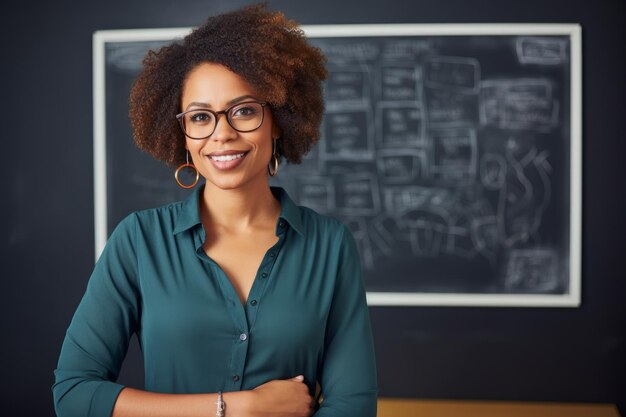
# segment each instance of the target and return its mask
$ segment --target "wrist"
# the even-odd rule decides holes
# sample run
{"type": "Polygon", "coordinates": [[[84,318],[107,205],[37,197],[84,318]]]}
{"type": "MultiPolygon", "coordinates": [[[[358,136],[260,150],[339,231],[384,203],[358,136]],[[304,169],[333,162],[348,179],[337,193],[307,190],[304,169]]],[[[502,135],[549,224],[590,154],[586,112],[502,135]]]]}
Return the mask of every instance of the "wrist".
{"type": "Polygon", "coordinates": [[[224,417],[224,412],[225,404],[224,406],[223,396],[221,391],[220,390],[217,394],[216,409],[216,417],[224,417]]]}
{"type": "Polygon", "coordinates": [[[253,396],[251,391],[239,391],[235,392],[223,392],[222,397],[224,404],[224,417],[252,417],[254,416],[252,404],[253,404],[253,396]]]}

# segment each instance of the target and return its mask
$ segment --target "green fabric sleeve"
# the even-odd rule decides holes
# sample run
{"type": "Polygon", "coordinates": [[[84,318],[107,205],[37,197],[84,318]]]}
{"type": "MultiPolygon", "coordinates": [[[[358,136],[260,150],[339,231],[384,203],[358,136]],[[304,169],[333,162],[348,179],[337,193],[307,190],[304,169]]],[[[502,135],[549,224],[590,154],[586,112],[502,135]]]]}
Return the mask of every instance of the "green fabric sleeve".
{"type": "Polygon", "coordinates": [[[71,321],[64,340],[55,374],[55,382],[52,387],[55,411],[58,417],[110,417],[117,397],[123,386],[115,382],[128,349],[128,345],[133,333],[137,330],[140,314],[139,290],[137,280],[137,262],[134,241],[136,218],[132,215],[122,221],[112,234],[90,278],[84,295],[71,321]]]}
{"type": "Polygon", "coordinates": [[[344,225],[339,246],[339,270],[335,287],[335,292],[327,324],[324,359],[320,382],[323,398],[322,407],[315,413],[315,417],[375,417],[377,410],[377,377],[372,333],[364,287],[362,282],[360,261],[356,243],[350,231],[344,225]]]}

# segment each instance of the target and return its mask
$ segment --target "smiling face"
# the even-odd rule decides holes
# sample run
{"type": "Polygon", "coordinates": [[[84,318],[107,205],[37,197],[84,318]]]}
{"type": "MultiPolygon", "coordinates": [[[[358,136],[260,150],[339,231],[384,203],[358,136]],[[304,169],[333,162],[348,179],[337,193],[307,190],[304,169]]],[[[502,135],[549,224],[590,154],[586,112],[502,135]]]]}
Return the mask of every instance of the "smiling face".
{"type": "Polygon", "coordinates": [[[196,168],[207,181],[207,187],[213,186],[223,189],[234,189],[244,187],[254,187],[267,184],[268,176],[267,168],[273,151],[273,138],[279,138],[280,132],[274,122],[270,110],[267,105],[260,110],[258,106],[243,104],[253,102],[263,102],[263,98],[257,96],[253,88],[242,78],[222,65],[210,63],[202,63],[192,70],[184,82],[181,104],[182,111],[198,110],[187,115],[187,134],[192,131],[191,122],[200,131],[212,116],[210,112],[200,110],[210,110],[217,113],[232,108],[231,119],[240,130],[247,130],[251,128],[248,121],[256,111],[262,111],[264,115],[261,125],[255,130],[248,132],[241,132],[234,129],[228,122],[225,114],[218,114],[215,129],[209,137],[204,139],[192,139],[186,136],[186,147],[190,154],[196,168]]]}

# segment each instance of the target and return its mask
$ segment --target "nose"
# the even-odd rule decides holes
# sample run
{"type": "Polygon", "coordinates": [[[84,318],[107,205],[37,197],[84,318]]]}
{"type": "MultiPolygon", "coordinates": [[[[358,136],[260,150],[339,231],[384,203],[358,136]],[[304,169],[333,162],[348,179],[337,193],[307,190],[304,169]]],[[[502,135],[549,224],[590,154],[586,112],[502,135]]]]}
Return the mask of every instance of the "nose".
{"type": "Polygon", "coordinates": [[[236,132],[228,122],[226,114],[222,113],[217,115],[216,125],[213,134],[209,137],[215,141],[228,141],[234,139],[236,136],[236,132]]]}

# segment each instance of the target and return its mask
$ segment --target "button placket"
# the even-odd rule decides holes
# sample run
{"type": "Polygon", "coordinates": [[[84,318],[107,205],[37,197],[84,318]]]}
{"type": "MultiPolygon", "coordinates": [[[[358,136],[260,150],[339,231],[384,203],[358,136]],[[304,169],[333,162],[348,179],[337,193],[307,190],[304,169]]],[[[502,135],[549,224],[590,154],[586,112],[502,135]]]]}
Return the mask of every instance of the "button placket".
{"type": "Polygon", "coordinates": [[[241,335],[245,334],[248,340],[250,332],[245,309],[238,297],[232,284],[222,269],[214,262],[209,263],[213,271],[218,282],[224,298],[227,300],[226,305],[234,326],[238,331],[233,335],[230,368],[230,380],[228,384],[231,390],[236,391],[241,389],[245,368],[247,361],[248,348],[249,342],[241,340],[241,335]]]}
{"type": "MultiPolygon", "coordinates": [[[[283,232],[278,235],[279,240],[274,246],[269,249],[264,258],[258,273],[259,280],[254,283],[248,298],[252,300],[247,304],[250,306],[257,306],[260,302],[263,295],[267,287],[271,271],[272,271],[281,248],[284,243],[285,235],[283,232]]],[[[246,308],[246,316],[248,320],[249,329],[253,328],[259,308],[246,308]]]]}
{"type": "Polygon", "coordinates": [[[231,377],[233,389],[237,390],[241,389],[242,382],[242,377],[244,374],[247,360],[248,346],[248,337],[249,331],[241,331],[234,342],[233,353],[233,359],[231,371],[232,372],[231,377]]]}

